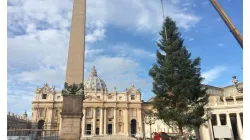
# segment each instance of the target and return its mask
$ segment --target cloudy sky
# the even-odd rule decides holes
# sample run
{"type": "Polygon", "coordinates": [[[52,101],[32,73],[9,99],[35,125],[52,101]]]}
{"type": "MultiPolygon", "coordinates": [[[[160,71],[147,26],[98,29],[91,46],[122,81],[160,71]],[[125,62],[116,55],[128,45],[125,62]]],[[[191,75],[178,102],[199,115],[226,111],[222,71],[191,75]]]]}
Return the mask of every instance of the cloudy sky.
{"type": "MultiPolygon", "coordinates": [[[[150,68],[155,61],[155,53],[157,48],[155,43],[159,37],[158,33],[161,29],[162,19],[160,0],[87,0],[87,21],[86,26],[87,30],[86,34],[85,77],[88,76],[93,65],[95,65],[99,76],[106,82],[109,90],[113,90],[115,85],[120,92],[132,84],[141,89],[144,100],[148,100],[153,94],[151,91],[152,85],[152,79],[147,75],[150,68]]],[[[72,6],[72,0],[8,0],[8,31],[8,46],[7,50],[8,66],[8,111],[22,114],[24,110],[31,111],[31,103],[36,87],[41,87],[47,82],[50,86],[55,85],[57,90],[61,90],[64,82],[68,48],[72,6]]],[[[241,82],[242,80],[242,50],[235,39],[208,0],[164,0],[165,14],[171,17],[176,21],[183,38],[186,39],[184,43],[192,54],[192,57],[201,57],[201,62],[202,74],[206,79],[204,83],[219,87],[230,85],[232,76],[236,75],[241,82]]],[[[242,13],[242,0],[219,0],[220,3],[241,34],[243,30],[242,13]]]]}

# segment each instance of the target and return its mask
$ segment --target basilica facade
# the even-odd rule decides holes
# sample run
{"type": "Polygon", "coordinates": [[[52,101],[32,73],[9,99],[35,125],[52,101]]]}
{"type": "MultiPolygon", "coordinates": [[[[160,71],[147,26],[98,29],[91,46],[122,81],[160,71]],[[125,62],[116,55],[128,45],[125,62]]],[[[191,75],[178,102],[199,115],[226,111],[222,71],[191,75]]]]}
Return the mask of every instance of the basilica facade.
{"type": "MultiPolygon", "coordinates": [[[[133,85],[128,88],[126,88],[124,92],[118,92],[115,87],[113,91],[108,91],[105,83],[102,79],[98,77],[95,67],[93,67],[91,72],[84,84],[84,89],[85,99],[83,102],[83,113],[84,115],[82,119],[82,137],[92,136],[97,135],[134,135],[137,133],[143,133],[144,129],[143,116],[143,111],[152,109],[152,104],[144,103],[142,99],[140,90],[133,85]]],[[[62,110],[62,106],[63,96],[61,95],[61,91],[56,91],[55,87],[51,87],[47,84],[45,84],[44,87],[36,89],[34,99],[32,103],[32,121],[38,123],[46,123],[47,129],[56,129],[57,126],[60,131],[61,124],[61,120],[60,113],[62,110]],[[57,124],[59,125],[52,125],[57,124]]]]}
{"type": "MultiPolygon", "coordinates": [[[[84,89],[85,99],[83,102],[83,114],[82,123],[82,138],[86,137],[110,135],[129,136],[140,133],[145,137],[150,137],[150,127],[152,132],[157,132],[178,133],[178,129],[173,127],[169,127],[161,120],[156,119],[151,125],[145,123],[144,116],[144,112],[146,112],[153,109],[151,102],[154,98],[152,98],[147,102],[143,102],[140,90],[133,85],[126,89],[122,92],[118,92],[115,87],[113,91],[108,91],[106,84],[98,75],[94,66],[92,70],[84,84],[84,89]]],[[[203,140],[207,140],[216,137],[213,128],[215,126],[225,126],[229,128],[233,138],[237,135],[237,137],[242,138],[243,124],[243,93],[239,93],[234,86],[222,87],[216,87],[205,85],[208,89],[206,93],[210,95],[208,104],[206,107],[208,111],[206,115],[210,114],[211,118],[207,123],[201,126],[197,135],[203,140]]],[[[46,129],[61,129],[61,118],[60,114],[62,110],[63,95],[61,95],[61,91],[56,91],[54,87],[50,87],[47,83],[41,88],[37,88],[35,92],[32,104],[32,122],[40,124],[46,123],[46,129]]]]}

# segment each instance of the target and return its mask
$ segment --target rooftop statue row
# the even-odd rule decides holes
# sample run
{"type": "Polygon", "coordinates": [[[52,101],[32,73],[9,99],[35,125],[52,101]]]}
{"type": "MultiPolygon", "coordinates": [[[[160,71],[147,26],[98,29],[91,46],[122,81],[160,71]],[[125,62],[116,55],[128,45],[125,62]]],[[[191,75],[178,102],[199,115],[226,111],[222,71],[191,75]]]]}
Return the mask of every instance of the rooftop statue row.
{"type": "Polygon", "coordinates": [[[12,117],[10,118],[17,119],[27,121],[31,121],[29,120],[28,119],[28,115],[25,110],[25,113],[23,115],[19,115],[14,113],[8,112],[7,117],[12,117]]]}

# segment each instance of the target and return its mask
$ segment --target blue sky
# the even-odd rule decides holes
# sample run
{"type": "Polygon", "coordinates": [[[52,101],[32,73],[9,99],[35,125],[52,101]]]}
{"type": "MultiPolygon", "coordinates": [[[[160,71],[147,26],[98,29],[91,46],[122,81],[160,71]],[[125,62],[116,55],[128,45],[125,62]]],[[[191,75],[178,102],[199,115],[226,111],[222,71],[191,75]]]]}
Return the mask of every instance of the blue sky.
{"type": "MultiPolygon", "coordinates": [[[[161,29],[162,19],[160,0],[153,1],[149,0],[100,0],[90,1],[87,1],[87,21],[86,26],[87,30],[86,37],[85,77],[87,77],[93,65],[95,65],[99,76],[104,80],[110,91],[116,86],[119,91],[123,91],[132,84],[141,89],[144,100],[147,100],[154,95],[151,91],[152,80],[148,75],[148,71],[155,61],[155,53],[157,48],[155,43],[159,37],[158,33],[161,29]]],[[[31,103],[36,87],[42,87],[44,83],[48,83],[50,86],[55,85],[57,90],[61,90],[64,82],[67,53],[68,49],[72,4],[72,0],[64,0],[63,2],[59,0],[39,0],[35,1],[31,0],[8,0],[8,111],[17,113],[21,113],[27,110],[30,114],[31,108],[31,103]]],[[[192,54],[192,57],[201,57],[201,62],[202,74],[206,79],[203,83],[220,87],[230,85],[232,77],[235,74],[241,82],[242,81],[243,63],[242,54],[242,50],[237,42],[208,0],[164,0],[165,15],[172,17],[175,20],[184,40],[184,44],[192,54]]],[[[219,2],[241,34],[243,33],[243,27],[242,0],[219,0],[219,2]]]]}

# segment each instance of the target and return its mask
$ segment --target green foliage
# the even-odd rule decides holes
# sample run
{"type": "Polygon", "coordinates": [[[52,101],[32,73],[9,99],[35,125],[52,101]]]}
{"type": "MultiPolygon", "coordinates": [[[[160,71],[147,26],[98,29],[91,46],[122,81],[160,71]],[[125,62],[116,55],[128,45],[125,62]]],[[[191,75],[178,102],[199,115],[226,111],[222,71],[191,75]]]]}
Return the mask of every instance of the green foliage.
{"type": "Polygon", "coordinates": [[[160,33],[162,39],[156,44],[159,48],[156,53],[157,57],[157,61],[150,70],[149,74],[153,79],[153,88],[152,90],[155,94],[155,98],[153,102],[154,106],[158,111],[158,117],[164,120],[165,123],[170,126],[177,126],[182,134],[184,128],[198,128],[202,124],[207,121],[207,118],[203,118],[205,113],[204,107],[208,102],[208,96],[206,93],[207,89],[202,86],[203,79],[200,72],[200,58],[190,59],[191,55],[183,44],[183,39],[181,38],[175,23],[171,18],[167,17],[163,25],[162,30],[160,33]],[[167,41],[166,39],[165,28],[167,32],[167,41]]]}

